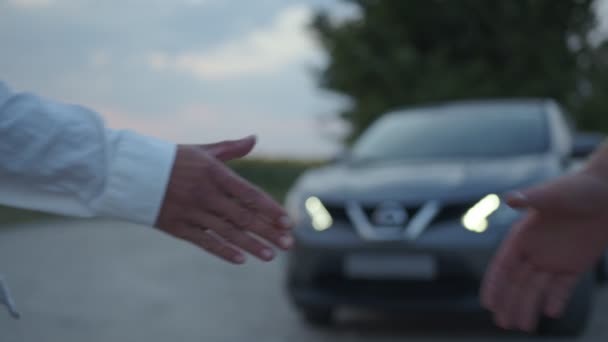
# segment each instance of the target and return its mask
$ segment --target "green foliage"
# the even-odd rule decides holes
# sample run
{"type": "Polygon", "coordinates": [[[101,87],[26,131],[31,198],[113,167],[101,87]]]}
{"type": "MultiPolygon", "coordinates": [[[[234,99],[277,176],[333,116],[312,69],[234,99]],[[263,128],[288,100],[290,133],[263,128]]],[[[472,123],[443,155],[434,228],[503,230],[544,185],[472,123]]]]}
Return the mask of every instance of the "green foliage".
{"type": "Polygon", "coordinates": [[[420,0],[416,1],[386,0],[347,0],[361,8],[361,17],[334,24],[324,12],[319,13],[314,21],[313,26],[330,59],[329,65],[319,74],[323,88],[348,96],[353,104],[342,113],[342,117],[353,125],[353,139],[383,113],[392,109],[431,102],[466,98],[503,97],[549,97],[558,100],[570,110],[583,128],[597,130],[608,130],[608,117],[604,113],[608,103],[608,75],[605,48],[591,45],[588,38],[596,23],[592,0],[512,0],[498,1],[476,0],[420,0]]]}
{"type": "Polygon", "coordinates": [[[0,226],[16,224],[30,222],[43,219],[48,219],[54,216],[34,211],[24,210],[18,209],[2,206],[0,206],[0,226]]]}

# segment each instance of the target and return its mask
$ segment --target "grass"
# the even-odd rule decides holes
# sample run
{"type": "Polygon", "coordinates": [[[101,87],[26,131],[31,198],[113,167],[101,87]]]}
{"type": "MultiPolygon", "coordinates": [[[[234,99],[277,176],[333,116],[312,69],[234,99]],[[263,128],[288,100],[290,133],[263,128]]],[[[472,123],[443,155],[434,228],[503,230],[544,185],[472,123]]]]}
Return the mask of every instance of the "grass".
{"type": "Polygon", "coordinates": [[[23,210],[4,206],[0,206],[0,226],[14,224],[30,222],[55,217],[51,215],[35,211],[23,210]]]}
{"type": "MultiPolygon", "coordinates": [[[[312,167],[317,167],[323,164],[319,161],[305,161],[285,160],[263,159],[245,159],[229,163],[229,166],[244,178],[257,185],[272,195],[279,203],[283,203],[286,192],[296,179],[306,170],[312,167]]],[[[46,219],[54,217],[51,215],[33,211],[23,210],[0,206],[0,226],[5,225],[23,223],[46,219]]]]}

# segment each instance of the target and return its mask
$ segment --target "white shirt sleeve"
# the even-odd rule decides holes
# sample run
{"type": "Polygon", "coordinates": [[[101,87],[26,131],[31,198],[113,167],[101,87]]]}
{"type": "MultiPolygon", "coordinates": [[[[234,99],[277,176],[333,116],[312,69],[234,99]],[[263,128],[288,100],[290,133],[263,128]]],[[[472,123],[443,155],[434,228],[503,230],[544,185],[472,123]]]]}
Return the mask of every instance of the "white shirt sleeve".
{"type": "Polygon", "coordinates": [[[94,217],[99,216],[116,218],[153,226],[160,209],[174,160],[176,145],[128,131],[120,131],[107,128],[98,114],[83,107],[58,103],[27,93],[15,94],[0,81],[0,204],[27,209],[80,217],[94,217]]]}

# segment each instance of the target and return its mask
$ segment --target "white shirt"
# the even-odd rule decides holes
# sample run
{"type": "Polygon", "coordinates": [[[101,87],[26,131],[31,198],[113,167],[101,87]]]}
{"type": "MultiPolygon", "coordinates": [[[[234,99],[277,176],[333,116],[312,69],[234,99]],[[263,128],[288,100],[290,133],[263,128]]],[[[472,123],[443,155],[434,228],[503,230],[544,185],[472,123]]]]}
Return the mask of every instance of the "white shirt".
{"type": "Polygon", "coordinates": [[[101,216],[122,219],[146,225],[153,225],[158,215],[173,164],[176,148],[175,144],[127,131],[114,130],[106,128],[99,114],[83,107],[59,103],[26,93],[14,93],[0,81],[0,204],[10,206],[72,216],[87,217],[101,216]]]}

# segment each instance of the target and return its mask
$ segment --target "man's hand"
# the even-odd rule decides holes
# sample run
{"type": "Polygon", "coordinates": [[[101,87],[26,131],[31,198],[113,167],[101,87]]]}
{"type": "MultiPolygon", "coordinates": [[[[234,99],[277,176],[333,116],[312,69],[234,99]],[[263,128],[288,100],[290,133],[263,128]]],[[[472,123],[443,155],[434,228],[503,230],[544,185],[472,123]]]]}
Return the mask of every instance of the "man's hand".
{"type": "Polygon", "coordinates": [[[252,150],[255,144],[255,137],[207,145],[179,145],[171,176],[156,226],[173,236],[186,240],[219,257],[233,263],[240,264],[246,261],[241,249],[265,261],[274,259],[274,251],[266,242],[270,242],[283,249],[289,249],[294,242],[289,230],[291,224],[285,211],[271,197],[247,182],[225,166],[223,162],[245,156],[252,150]]]}
{"type": "Polygon", "coordinates": [[[529,209],[523,220],[516,224],[502,245],[488,271],[482,286],[482,302],[485,307],[494,312],[496,323],[504,329],[517,329],[531,332],[535,329],[540,315],[558,318],[566,308],[570,295],[580,276],[591,269],[605,249],[608,244],[608,178],[591,168],[587,168],[582,171],[565,176],[552,182],[511,195],[507,202],[514,208],[529,209]]]}

